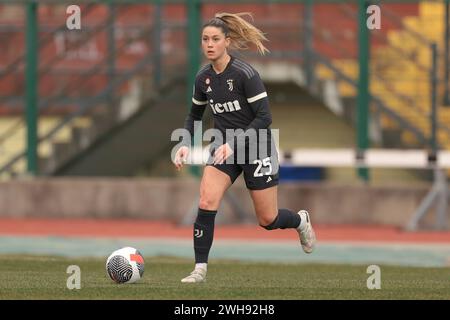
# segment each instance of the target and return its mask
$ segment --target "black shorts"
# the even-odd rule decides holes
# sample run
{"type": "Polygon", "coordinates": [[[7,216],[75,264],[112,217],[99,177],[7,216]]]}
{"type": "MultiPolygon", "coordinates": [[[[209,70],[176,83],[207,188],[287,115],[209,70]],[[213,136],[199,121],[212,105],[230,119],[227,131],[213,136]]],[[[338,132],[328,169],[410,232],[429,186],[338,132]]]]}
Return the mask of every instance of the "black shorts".
{"type": "Polygon", "coordinates": [[[215,167],[229,176],[232,184],[243,171],[244,173],[244,178],[247,188],[251,190],[261,190],[278,185],[279,181],[279,165],[277,152],[270,156],[262,159],[256,159],[240,164],[236,161],[234,163],[212,164],[212,161],[208,161],[208,165],[215,167]]]}

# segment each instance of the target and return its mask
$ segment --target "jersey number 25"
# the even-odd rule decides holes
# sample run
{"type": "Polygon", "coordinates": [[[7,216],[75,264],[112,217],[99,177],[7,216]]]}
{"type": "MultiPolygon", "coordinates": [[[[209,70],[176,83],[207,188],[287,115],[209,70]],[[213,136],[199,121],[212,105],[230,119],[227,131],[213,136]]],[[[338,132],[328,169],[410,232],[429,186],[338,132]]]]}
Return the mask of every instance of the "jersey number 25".
{"type": "Polygon", "coordinates": [[[272,166],[270,161],[270,157],[268,157],[261,160],[258,159],[253,161],[253,164],[257,164],[257,167],[254,173],[254,177],[261,177],[264,175],[270,175],[272,172],[272,166]],[[262,167],[267,168],[269,169],[265,172],[261,172],[262,167]]]}

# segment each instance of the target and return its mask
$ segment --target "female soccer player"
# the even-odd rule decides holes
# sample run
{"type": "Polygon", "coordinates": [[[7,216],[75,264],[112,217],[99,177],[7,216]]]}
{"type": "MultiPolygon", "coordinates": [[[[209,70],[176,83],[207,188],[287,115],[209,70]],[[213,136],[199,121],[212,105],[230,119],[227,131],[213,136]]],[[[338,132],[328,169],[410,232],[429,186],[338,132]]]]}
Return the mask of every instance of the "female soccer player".
{"type": "MultiPolygon", "coordinates": [[[[269,127],[272,121],[267,94],[258,72],[249,64],[229,54],[228,49],[246,49],[248,44],[254,44],[261,55],[268,51],[262,43],[266,38],[260,30],[241,17],[250,13],[218,13],[203,26],[201,39],[203,54],[211,62],[200,70],[195,81],[191,110],[185,121],[185,127],[193,137],[194,131],[194,121],[200,121],[208,104],[212,109],[215,128],[224,135],[222,139],[212,142],[211,157],[204,169],[200,187],[200,197],[198,213],[194,226],[195,270],[181,281],[185,283],[197,283],[206,280],[208,256],[213,240],[215,216],[225,192],[242,172],[253,202],[259,225],[268,230],[292,228],[298,232],[302,249],[307,253],[312,253],[316,239],[307,210],[296,212],[286,209],[278,209],[277,200],[278,170],[277,152],[275,148],[269,127]],[[241,133],[230,138],[226,133],[231,129],[241,129],[241,133]]],[[[177,149],[174,160],[175,167],[180,170],[188,157],[190,142],[177,149]]]]}

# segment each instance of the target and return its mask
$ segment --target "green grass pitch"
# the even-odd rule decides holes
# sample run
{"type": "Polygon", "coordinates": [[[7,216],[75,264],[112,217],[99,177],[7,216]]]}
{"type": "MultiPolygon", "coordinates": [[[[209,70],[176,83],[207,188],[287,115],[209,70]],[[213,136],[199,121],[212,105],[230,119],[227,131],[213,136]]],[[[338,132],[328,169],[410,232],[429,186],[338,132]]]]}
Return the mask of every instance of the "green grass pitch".
{"type": "Polygon", "coordinates": [[[287,299],[291,300],[322,299],[450,299],[450,268],[416,268],[385,266],[381,265],[381,289],[369,290],[366,285],[369,276],[366,272],[368,266],[312,264],[273,264],[215,260],[210,261],[207,282],[200,284],[181,284],[180,279],[188,274],[193,266],[192,261],[166,257],[146,257],[144,278],[134,284],[117,285],[111,281],[105,271],[105,259],[84,258],[86,259],[36,256],[11,256],[2,255],[0,259],[0,299],[159,299],[163,300],[174,299],[196,300],[201,299],[240,299],[244,300],[259,299],[287,299]],[[69,290],[66,286],[67,278],[71,275],[66,272],[68,265],[78,265],[81,270],[81,290],[69,290]]]}

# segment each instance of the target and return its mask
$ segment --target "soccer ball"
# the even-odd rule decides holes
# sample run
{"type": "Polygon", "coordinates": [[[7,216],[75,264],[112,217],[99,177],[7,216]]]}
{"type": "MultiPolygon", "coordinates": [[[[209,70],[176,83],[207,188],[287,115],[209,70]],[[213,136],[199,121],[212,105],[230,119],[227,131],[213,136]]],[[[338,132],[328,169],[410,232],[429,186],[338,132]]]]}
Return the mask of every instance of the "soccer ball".
{"type": "Polygon", "coordinates": [[[144,270],[144,260],[142,256],[139,251],[134,248],[130,247],[124,247],[113,252],[108,258],[106,262],[106,270],[110,278],[115,282],[120,284],[129,283],[133,283],[139,280],[143,276],[144,270]]]}

